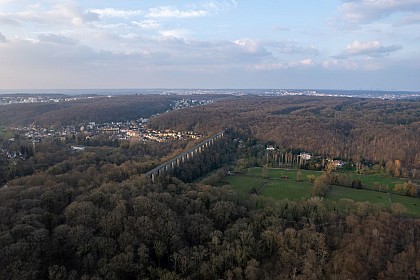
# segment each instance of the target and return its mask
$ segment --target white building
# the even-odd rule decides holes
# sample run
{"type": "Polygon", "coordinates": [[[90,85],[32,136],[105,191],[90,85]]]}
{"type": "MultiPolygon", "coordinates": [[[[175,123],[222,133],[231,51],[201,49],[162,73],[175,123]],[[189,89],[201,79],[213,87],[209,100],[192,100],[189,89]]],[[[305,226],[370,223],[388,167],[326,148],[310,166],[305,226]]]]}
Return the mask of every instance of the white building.
{"type": "Polygon", "coordinates": [[[300,153],[299,157],[300,155],[301,159],[306,160],[310,160],[312,156],[308,153],[304,152],[302,153],[300,153]]]}

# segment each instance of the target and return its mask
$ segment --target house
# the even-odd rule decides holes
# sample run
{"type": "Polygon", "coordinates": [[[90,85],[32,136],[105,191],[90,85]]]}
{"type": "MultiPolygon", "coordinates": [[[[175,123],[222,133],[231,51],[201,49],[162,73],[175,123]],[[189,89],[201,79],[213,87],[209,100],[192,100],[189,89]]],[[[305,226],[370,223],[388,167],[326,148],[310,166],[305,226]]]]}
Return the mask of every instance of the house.
{"type": "Polygon", "coordinates": [[[83,146],[71,146],[71,149],[76,152],[77,151],[84,151],[85,149],[85,147],[83,146]]]}
{"type": "Polygon", "coordinates": [[[298,156],[300,156],[302,160],[310,160],[312,157],[309,153],[303,152],[298,156]]]}
{"type": "Polygon", "coordinates": [[[332,162],[334,167],[339,168],[340,168],[346,163],[343,161],[339,160],[335,160],[332,162]]]}
{"type": "Polygon", "coordinates": [[[140,135],[139,131],[133,130],[128,130],[126,134],[131,137],[139,137],[140,135]]]}
{"type": "Polygon", "coordinates": [[[275,147],[271,145],[268,145],[266,149],[268,151],[274,151],[275,149],[275,147]]]}

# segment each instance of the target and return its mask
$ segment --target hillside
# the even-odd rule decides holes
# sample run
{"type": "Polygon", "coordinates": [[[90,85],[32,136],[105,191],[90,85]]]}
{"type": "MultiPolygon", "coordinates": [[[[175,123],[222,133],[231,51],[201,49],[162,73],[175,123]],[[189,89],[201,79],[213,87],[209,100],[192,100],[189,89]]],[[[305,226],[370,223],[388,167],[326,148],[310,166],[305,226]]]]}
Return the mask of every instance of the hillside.
{"type": "Polygon", "coordinates": [[[73,124],[89,121],[102,122],[120,121],[144,117],[146,118],[154,114],[161,113],[169,109],[172,101],[180,98],[175,96],[149,95],[124,95],[126,96],[104,97],[99,97],[87,100],[55,103],[14,104],[0,107],[0,122],[4,125],[28,125],[33,123],[43,126],[55,126],[73,124]]]}
{"type": "Polygon", "coordinates": [[[420,168],[420,103],[415,101],[398,101],[367,99],[345,98],[305,97],[275,97],[245,96],[230,99],[201,108],[190,108],[186,110],[170,112],[153,119],[150,123],[152,127],[162,129],[168,127],[181,130],[194,130],[201,133],[218,130],[224,128],[232,128],[249,136],[254,136],[259,140],[270,141],[282,147],[300,149],[320,154],[356,160],[362,158],[373,161],[401,160],[405,166],[420,168]]]}

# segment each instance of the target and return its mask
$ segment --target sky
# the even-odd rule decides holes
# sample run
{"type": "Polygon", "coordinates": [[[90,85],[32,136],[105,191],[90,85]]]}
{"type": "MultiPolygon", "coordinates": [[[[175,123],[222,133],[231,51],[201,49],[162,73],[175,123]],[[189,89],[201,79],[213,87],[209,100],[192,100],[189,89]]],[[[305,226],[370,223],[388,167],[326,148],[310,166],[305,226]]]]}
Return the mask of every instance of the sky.
{"type": "Polygon", "coordinates": [[[129,0],[0,0],[0,89],[152,88],[252,88],[347,89],[420,90],[420,0],[259,0],[151,1],[129,0]]]}

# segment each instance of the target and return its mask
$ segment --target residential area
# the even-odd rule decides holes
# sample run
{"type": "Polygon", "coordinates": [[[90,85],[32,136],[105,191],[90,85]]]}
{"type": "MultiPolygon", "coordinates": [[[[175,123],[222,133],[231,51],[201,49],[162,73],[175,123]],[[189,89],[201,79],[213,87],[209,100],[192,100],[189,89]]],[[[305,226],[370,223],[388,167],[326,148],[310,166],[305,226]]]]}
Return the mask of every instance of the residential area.
{"type": "MultiPolygon", "coordinates": [[[[179,139],[183,140],[190,139],[199,139],[202,135],[197,134],[192,131],[188,131],[182,132],[170,130],[160,131],[150,129],[146,127],[148,119],[140,118],[140,119],[123,122],[116,122],[104,123],[88,122],[77,126],[73,125],[64,126],[58,129],[50,128],[46,128],[38,126],[10,127],[10,129],[18,133],[24,137],[30,139],[34,142],[40,142],[49,139],[58,139],[62,141],[65,141],[69,139],[91,139],[100,135],[104,135],[107,139],[114,140],[141,141],[148,141],[165,142],[172,139],[179,139]]],[[[15,141],[12,137],[9,141],[15,141]]]]}
{"type": "Polygon", "coordinates": [[[118,141],[139,142],[146,142],[150,141],[162,143],[173,140],[184,140],[199,139],[203,136],[192,131],[180,131],[168,130],[162,131],[150,129],[146,127],[148,119],[140,118],[140,119],[123,122],[100,123],[92,122],[88,122],[77,126],[73,125],[64,126],[57,129],[53,128],[46,128],[39,126],[9,127],[10,135],[15,135],[12,137],[7,137],[3,143],[3,147],[0,150],[0,157],[4,158],[25,160],[28,151],[22,150],[20,143],[23,140],[31,141],[33,146],[40,142],[58,141],[64,143],[74,143],[73,150],[77,150],[82,151],[83,144],[88,143],[93,143],[97,140],[112,142],[118,141]]]}
{"type": "MultiPolygon", "coordinates": [[[[25,152],[20,150],[21,145],[25,142],[24,147],[31,146],[34,150],[37,143],[54,141],[58,143],[75,144],[71,147],[78,147],[77,151],[83,151],[82,146],[109,145],[118,141],[139,142],[166,142],[172,140],[185,140],[198,139],[203,136],[192,131],[186,131],[164,130],[165,131],[154,130],[147,127],[148,118],[140,118],[134,120],[99,123],[94,121],[89,121],[75,125],[64,125],[60,127],[45,127],[35,124],[24,126],[20,126],[2,127],[0,133],[0,139],[4,140],[0,152],[0,158],[16,159],[20,159],[24,160],[27,156],[25,152]]],[[[28,94],[18,96],[0,95],[0,103],[3,105],[19,103],[38,103],[42,102],[47,103],[71,101],[82,98],[94,98],[102,96],[81,96],[51,95],[40,95],[28,94]]],[[[181,109],[196,106],[200,106],[213,103],[213,100],[187,99],[179,99],[172,102],[168,111],[181,109]]]]}
{"type": "Polygon", "coordinates": [[[74,101],[84,99],[89,99],[98,98],[104,96],[88,95],[83,95],[71,96],[60,94],[9,94],[1,95],[0,93],[0,105],[20,104],[31,103],[54,103],[74,101]]]}

